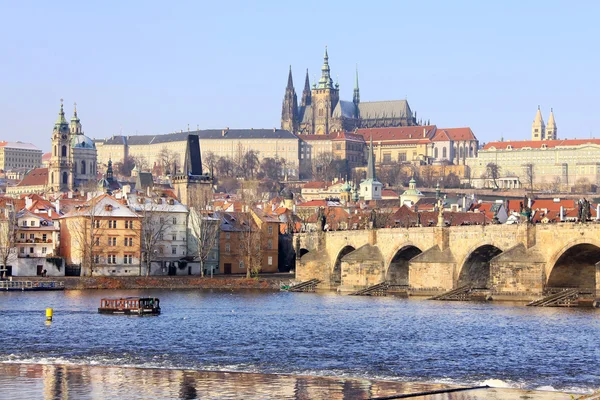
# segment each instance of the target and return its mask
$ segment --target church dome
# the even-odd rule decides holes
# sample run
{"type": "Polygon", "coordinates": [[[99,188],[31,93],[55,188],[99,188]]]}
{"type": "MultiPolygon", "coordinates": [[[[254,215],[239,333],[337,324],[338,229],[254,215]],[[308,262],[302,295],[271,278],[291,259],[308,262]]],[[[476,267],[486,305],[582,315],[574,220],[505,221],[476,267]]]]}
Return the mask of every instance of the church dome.
{"type": "Polygon", "coordinates": [[[72,138],[71,143],[71,147],[74,148],[81,148],[92,149],[96,148],[94,143],[91,139],[84,135],[76,135],[72,138]]]}
{"type": "Polygon", "coordinates": [[[342,192],[351,192],[352,188],[348,182],[346,182],[343,186],[342,184],[342,189],[341,187],[342,192]]]}

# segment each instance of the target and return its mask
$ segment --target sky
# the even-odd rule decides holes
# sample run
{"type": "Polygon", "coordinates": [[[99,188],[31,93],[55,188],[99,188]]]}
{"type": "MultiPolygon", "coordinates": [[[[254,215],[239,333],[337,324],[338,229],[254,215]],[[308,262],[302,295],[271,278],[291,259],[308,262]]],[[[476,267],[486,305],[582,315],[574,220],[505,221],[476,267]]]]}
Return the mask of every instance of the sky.
{"type": "Polygon", "coordinates": [[[538,104],[546,122],[552,106],[558,127],[558,138],[600,137],[600,129],[595,127],[600,83],[600,23],[600,1],[516,1],[282,1],[110,1],[96,2],[42,1],[20,2],[0,0],[0,118],[3,122],[0,139],[32,142],[47,152],[62,97],[69,119],[75,101],[85,134],[95,139],[114,135],[157,134],[190,129],[255,128],[280,128],[281,107],[290,64],[299,101],[307,67],[312,84],[320,75],[324,49],[327,45],[332,76],[339,79],[341,99],[351,100],[356,66],[359,72],[361,101],[407,99],[413,112],[441,128],[470,126],[481,142],[528,139],[538,104]]]}

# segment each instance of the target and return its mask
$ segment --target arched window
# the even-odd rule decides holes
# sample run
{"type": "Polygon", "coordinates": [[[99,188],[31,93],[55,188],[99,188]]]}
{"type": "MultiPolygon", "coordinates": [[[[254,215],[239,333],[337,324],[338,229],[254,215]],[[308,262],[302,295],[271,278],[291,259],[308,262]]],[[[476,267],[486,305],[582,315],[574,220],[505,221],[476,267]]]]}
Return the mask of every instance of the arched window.
{"type": "Polygon", "coordinates": [[[434,151],[434,158],[436,158],[437,160],[438,156],[438,148],[435,148],[434,151]]]}
{"type": "Polygon", "coordinates": [[[62,177],[62,183],[64,184],[68,184],[68,174],[65,170],[65,172],[63,172],[62,177]]]}
{"type": "Polygon", "coordinates": [[[54,184],[54,173],[51,173],[51,184],[54,184]]]}
{"type": "Polygon", "coordinates": [[[81,174],[86,174],[86,165],[85,161],[82,160],[81,163],[81,174]]]}
{"type": "Polygon", "coordinates": [[[61,155],[62,157],[66,157],[67,155],[67,146],[65,145],[62,146],[61,155]]]}
{"type": "Polygon", "coordinates": [[[57,147],[55,144],[54,149],[54,156],[57,156],[57,147]]]}
{"type": "Polygon", "coordinates": [[[442,157],[443,159],[447,159],[447,149],[445,146],[442,151],[442,157]]]}
{"type": "Polygon", "coordinates": [[[472,158],[473,156],[473,147],[471,144],[469,151],[469,157],[472,158]]]}
{"type": "Polygon", "coordinates": [[[460,147],[459,150],[459,158],[462,159],[463,157],[463,153],[464,155],[463,151],[463,147],[460,147]]]}

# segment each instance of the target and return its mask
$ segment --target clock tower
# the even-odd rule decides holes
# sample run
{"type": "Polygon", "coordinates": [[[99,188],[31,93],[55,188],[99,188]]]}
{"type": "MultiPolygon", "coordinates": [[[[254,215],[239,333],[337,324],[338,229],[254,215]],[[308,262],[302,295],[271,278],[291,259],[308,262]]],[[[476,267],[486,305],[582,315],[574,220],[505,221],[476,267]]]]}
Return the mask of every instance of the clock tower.
{"type": "Polygon", "coordinates": [[[52,136],[52,153],[49,165],[48,188],[54,192],[67,191],[71,190],[72,186],[71,162],[70,157],[70,129],[64,113],[62,98],[58,118],[54,126],[52,136]]]}

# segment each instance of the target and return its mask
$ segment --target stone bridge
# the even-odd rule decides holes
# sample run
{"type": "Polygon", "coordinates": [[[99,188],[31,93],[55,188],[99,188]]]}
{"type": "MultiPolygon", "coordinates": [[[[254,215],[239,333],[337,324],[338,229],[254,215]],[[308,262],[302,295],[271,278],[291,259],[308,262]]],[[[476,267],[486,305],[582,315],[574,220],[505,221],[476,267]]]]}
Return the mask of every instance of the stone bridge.
{"type": "Polygon", "coordinates": [[[574,287],[600,291],[600,224],[592,223],[586,224],[563,223],[559,224],[540,224],[488,225],[445,227],[393,228],[365,230],[304,233],[295,236],[296,276],[301,281],[316,278],[323,282],[320,287],[352,291],[385,281],[406,287],[413,292],[441,292],[468,284],[477,288],[488,289],[497,295],[513,295],[538,296],[554,288],[574,287]]]}

